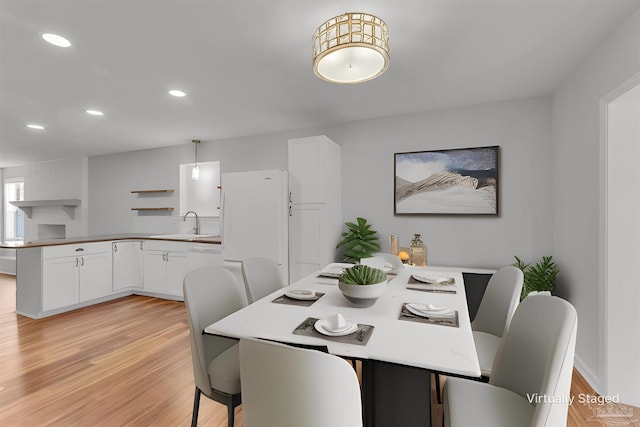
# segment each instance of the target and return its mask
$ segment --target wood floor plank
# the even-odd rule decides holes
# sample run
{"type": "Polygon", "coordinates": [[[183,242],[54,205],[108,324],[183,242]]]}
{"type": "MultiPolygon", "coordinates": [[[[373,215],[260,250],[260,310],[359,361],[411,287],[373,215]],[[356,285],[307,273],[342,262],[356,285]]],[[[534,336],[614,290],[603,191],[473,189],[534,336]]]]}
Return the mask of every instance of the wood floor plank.
{"type": "MultiPolygon", "coordinates": [[[[183,303],[140,296],[132,296],[40,320],[34,320],[15,314],[15,277],[0,274],[0,427],[44,426],[185,426],[190,424],[194,387],[186,311],[183,303]]],[[[203,397],[201,403],[199,426],[226,427],[226,407],[203,397]]],[[[588,420],[593,414],[593,407],[575,403],[569,408],[568,427],[605,425],[588,420]]],[[[596,394],[578,372],[574,371],[571,395],[596,394]]],[[[433,427],[441,427],[442,407],[433,402],[433,427]]],[[[242,427],[242,412],[240,406],[236,411],[236,427],[242,427]]],[[[640,417],[640,409],[633,408],[636,418],[640,417]]],[[[629,426],[638,426],[630,421],[629,426]]]]}

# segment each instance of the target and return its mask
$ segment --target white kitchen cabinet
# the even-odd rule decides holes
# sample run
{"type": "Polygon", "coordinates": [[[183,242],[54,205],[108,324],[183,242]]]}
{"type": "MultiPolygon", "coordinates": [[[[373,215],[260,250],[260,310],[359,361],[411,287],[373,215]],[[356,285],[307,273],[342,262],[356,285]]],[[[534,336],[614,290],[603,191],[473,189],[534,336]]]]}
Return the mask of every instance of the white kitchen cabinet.
{"type": "Polygon", "coordinates": [[[342,216],[341,147],[326,136],[316,136],[289,140],[288,153],[289,186],[290,190],[289,253],[290,281],[293,282],[314,271],[334,261],[336,256],[336,246],[339,241],[342,228],[342,216]]]}
{"type": "Polygon", "coordinates": [[[169,295],[182,298],[183,294],[182,288],[183,280],[189,269],[188,260],[188,256],[189,244],[177,242],[156,242],[148,241],[145,246],[144,253],[144,269],[143,280],[144,284],[143,289],[148,292],[169,295]]]}
{"type": "Polygon", "coordinates": [[[139,288],[143,287],[143,241],[117,241],[112,243],[113,261],[113,290],[116,291],[139,288]]]}
{"type": "Polygon", "coordinates": [[[79,261],[77,257],[63,257],[59,258],[47,259],[42,261],[43,276],[42,293],[43,291],[42,309],[45,311],[72,305],[79,303],[79,273],[78,269],[79,265],[79,261]]]}
{"type": "Polygon", "coordinates": [[[107,296],[112,292],[112,263],[110,245],[102,242],[82,245],[69,245],[57,246],[43,249],[42,272],[43,272],[42,307],[44,311],[51,310],[107,296]]]}

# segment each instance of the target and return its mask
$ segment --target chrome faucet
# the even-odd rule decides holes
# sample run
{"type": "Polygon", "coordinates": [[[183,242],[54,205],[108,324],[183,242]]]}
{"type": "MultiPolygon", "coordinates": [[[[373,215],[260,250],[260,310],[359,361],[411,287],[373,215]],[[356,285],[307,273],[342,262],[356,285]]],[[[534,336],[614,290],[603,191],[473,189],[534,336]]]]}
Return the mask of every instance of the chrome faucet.
{"type": "Polygon", "coordinates": [[[198,235],[200,234],[200,225],[198,216],[196,212],[194,211],[190,211],[186,212],[183,218],[183,222],[186,222],[187,216],[191,213],[193,213],[195,216],[195,234],[198,235]]]}

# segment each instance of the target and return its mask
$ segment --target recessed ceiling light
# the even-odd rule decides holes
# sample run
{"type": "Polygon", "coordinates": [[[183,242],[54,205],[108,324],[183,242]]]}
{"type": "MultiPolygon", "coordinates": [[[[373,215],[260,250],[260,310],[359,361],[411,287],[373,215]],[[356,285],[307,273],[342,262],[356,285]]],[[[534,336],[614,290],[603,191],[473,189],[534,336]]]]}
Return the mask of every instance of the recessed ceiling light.
{"type": "Polygon", "coordinates": [[[44,127],[44,126],[36,124],[27,124],[27,127],[31,129],[42,130],[46,129],[44,127]]]}
{"type": "Polygon", "coordinates": [[[46,33],[42,35],[42,38],[49,43],[59,47],[70,47],[71,43],[65,38],[59,35],[50,33],[46,33]]]}
{"type": "Polygon", "coordinates": [[[90,110],[86,110],[86,114],[87,113],[91,115],[98,116],[102,116],[104,115],[103,112],[97,110],[93,110],[89,109],[90,110]]]}
{"type": "Polygon", "coordinates": [[[173,89],[175,90],[169,90],[169,94],[175,97],[182,97],[186,96],[186,93],[182,91],[173,89]]]}

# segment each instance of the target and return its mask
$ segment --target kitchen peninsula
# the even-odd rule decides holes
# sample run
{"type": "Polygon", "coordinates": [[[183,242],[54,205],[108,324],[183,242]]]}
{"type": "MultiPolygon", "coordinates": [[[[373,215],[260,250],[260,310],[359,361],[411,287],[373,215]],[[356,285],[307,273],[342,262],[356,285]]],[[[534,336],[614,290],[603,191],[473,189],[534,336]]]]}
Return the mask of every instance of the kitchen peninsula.
{"type": "Polygon", "coordinates": [[[182,288],[182,278],[191,270],[205,266],[222,265],[220,236],[179,234],[167,235],[132,234],[94,236],[27,242],[20,244],[0,242],[0,248],[16,249],[16,313],[32,318],[38,319],[129,295],[136,294],[183,301],[182,288]]]}

